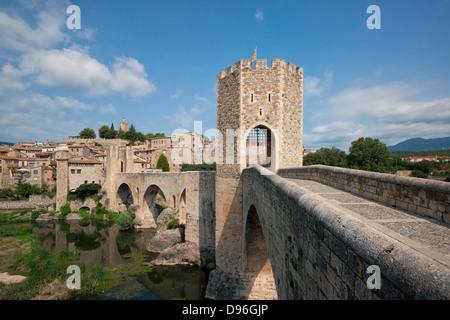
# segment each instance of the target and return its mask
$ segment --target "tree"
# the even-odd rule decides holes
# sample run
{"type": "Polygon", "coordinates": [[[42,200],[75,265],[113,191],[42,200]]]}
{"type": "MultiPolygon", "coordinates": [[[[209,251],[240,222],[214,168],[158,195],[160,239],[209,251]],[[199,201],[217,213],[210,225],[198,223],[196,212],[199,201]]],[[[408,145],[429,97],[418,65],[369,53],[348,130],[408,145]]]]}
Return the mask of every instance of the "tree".
{"type": "Polygon", "coordinates": [[[148,139],[150,139],[156,137],[165,137],[165,134],[163,133],[154,133],[156,134],[151,133],[147,133],[146,135],[145,133],[145,138],[148,139]]]}
{"type": "Polygon", "coordinates": [[[332,149],[326,148],[321,148],[317,151],[313,153],[310,153],[304,157],[304,165],[322,164],[325,165],[343,167],[347,167],[347,156],[345,152],[335,147],[331,148],[332,149]]]}
{"type": "Polygon", "coordinates": [[[166,156],[163,154],[162,153],[157,162],[157,168],[159,168],[163,170],[163,172],[169,172],[170,170],[170,166],[166,156]]]}
{"type": "Polygon", "coordinates": [[[101,138],[106,138],[107,134],[110,129],[107,125],[105,125],[101,126],[98,130],[100,139],[101,138]]]}
{"type": "Polygon", "coordinates": [[[394,172],[395,170],[390,159],[390,153],[385,144],[383,144],[380,140],[367,137],[362,137],[357,140],[352,142],[349,151],[348,162],[349,166],[356,169],[387,173],[390,172],[394,172]]]}
{"type": "Polygon", "coordinates": [[[79,136],[83,138],[94,139],[96,138],[96,134],[94,130],[90,128],[84,128],[79,134],[79,136]]]}
{"type": "Polygon", "coordinates": [[[111,126],[106,133],[105,138],[108,139],[113,139],[117,138],[118,134],[116,130],[114,129],[114,125],[112,122],[111,126]]]}
{"type": "Polygon", "coordinates": [[[99,184],[93,183],[84,183],[86,184],[81,184],[76,190],[75,192],[80,195],[82,196],[84,195],[88,195],[97,194],[101,187],[99,184]]]}

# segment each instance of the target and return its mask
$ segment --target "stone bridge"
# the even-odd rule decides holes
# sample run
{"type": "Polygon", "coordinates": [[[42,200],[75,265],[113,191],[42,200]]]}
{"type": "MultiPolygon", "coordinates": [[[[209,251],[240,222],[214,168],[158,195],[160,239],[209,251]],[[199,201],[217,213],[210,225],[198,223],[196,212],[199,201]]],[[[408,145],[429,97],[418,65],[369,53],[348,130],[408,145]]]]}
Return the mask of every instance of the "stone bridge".
{"type": "Polygon", "coordinates": [[[185,240],[195,243],[199,248],[203,258],[214,259],[215,209],[215,172],[188,172],[134,173],[128,173],[116,173],[113,186],[109,186],[107,205],[109,210],[121,212],[128,210],[133,206],[136,217],[135,222],[139,228],[156,228],[156,221],[162,209],[157,203],[157,199],[160,204],[178,210],[180,224],[185,225],[185,240]]]}
{"type": "MultiPolygon", "coordinates": [[[[207,297],[219,299],[425,299],[450,299],[450,235],[449,231],[450,199],[450,184],[441,182],[347,169],[323,166],[309,166],[297,168],[279,169],[276,175],[261,167],[253,167],[242,170],[242,217],[232,217],[239,220],[238,227],[233,231],[236,245],[231,252],[221,251],[216,253],[219,267],[210,274],[207,297]],[[370,283],[381,285],[377,288],[369,289],[368,282],[374,271],[369,266],[379,267],[380,279],[370,283]]],[[[222,232],[216,240],[216,248],[226,243],[231,234],[222,232]]],[[[225,225],[234,225],[230,220],[225,225]]]]}

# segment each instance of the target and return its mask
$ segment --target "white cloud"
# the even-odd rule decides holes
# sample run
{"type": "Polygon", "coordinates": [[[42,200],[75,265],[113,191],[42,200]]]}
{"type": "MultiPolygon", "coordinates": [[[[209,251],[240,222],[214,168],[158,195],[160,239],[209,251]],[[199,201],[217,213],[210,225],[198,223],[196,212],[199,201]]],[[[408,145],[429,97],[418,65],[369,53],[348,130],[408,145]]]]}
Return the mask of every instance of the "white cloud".
{"type": "Polygon", "coordinates": [[[322,115],[322,123],[314,127],[310,132],[306,132],[304,140],[305,146],[316,148],[323,146],[328,147],[336,146],[347,151],[351,141],[363,136],[377,138],[387,145],[392,145],[404,140],[415,137],[432,138],[450,135],[450,97],[427,100],[421,100],[417,97],[426,90],[428,86],[420,86],[400,81],[395,81],[390,83],[361,87],[354,87],[343,90],[330,98],[318,102],[324,108],[318,113],[322,115]],[[328,123],[323,120],[328,119],[328,123]]]}
{"type": "Polygon", "coordinates": [[[399,81],[386,84],[373,86],[364,88],[352,88],[344,90],[333,97],[328,101],[332,112],[336,116],[344,116],[347,118],[354,118],[359,116],[363,116],[375,120],[390,123],[402,123],[410,121],[433,121],[450,120],[450,98],[445,98],[428,101],[421,101],[416,97],[418,93],[424,92],[424,88],[411,84],[399,81]]]}
{"type": "Polygon", "coordinates": [[[177,98],[185,92],[182,90],[178,90],[178,91],[174,93],[169,96],[171,100],[172,99],[176,99],[177,98]]]}
{"type": "Polygon", "coordinates": [[[115,114],[116,113],[116,109],[115,108],[112,104],[109,104],[105,106],[100,106],[99,111],[101,113],[111,113],[115,114]]]}
{"type": "Polygon", "coordinates": [[[22,56],[19,69],[21,74],[25,75],[32,76],[36,84],[46,87],[53,88],[60,88],[78,91],[84,93],[88,96],[101,96],[115,92],[127,94],[133,97],[140,97],[148,95],[156,90],[155,86],[147,80],[147,76],[144,66],[135,59],[127,57],[116,58],[111,70],[106,66],[95,59],[89,56],[85,49],[78,47],[60,49],[55,49],[47,50],[43,49],[33,51],[22,56]]]}
{"type": "Polygon", "coordinates": [[[198,101],[201,101],[206,104],[209,104],[209,100],[207,98],[200,96],[197,94],[195,94],[194,99],[198,101]]]}
{"type": "Polygon", "coordinates": [[[156,90],[155,86],[147,80],[147,74],[143,65],[139,63],[136,59],[128,57],[120,57],[122,58],[117,58],[113,66],[112,77],[110,81],[113,89],[118,92],[127,93],[134,97],[140,97],[148,95],[156,90]]]}
{"type": "Polygon", "coordinates": [[[37,13],[37,25],[35,29],[31,28],[28,23],[19,17],[13,17],[3,12],[0,12],[0,47],[17,52],[27,52],[33,49],[45,48],[51,46],[64,39],[64,35],[62,31],[62,27],[65,22],[65,16],[54,9],[50,10],[44,10],[37,13]]]}
{"type": "Polygon", "coordinates": [[[255,20],[260,21],[258,22],[262,22],[264,19],[264,15],[262,11],[263,10],[258,9],[257,10],[254,16],[255,20]]]}
{"type": "MultiPolygon", "coordinates": [[[[180,105],[178,109],[173,115],[166,115],[162,117],[166,119],[173,125],[184,128],[193,128],[194,122],[195,120],[199,120],[200,115],[206,111],[206,109],[203,109],[197,106],[199,105],[194,105],[192,108],[188,109],[180,105]]],[[[192,131],[191,129],[187,131],[192,131]]]]}
{"type": "Polygon", "coordinates": [[[315,77],[306,77],[304,78],[303,89],[305,97],[309,97],[318,96],[322,95],[325,91],[329,89],[332,83],[333,73],[331,72],[325,72],[323,78],[323,79],[315,77]]]}

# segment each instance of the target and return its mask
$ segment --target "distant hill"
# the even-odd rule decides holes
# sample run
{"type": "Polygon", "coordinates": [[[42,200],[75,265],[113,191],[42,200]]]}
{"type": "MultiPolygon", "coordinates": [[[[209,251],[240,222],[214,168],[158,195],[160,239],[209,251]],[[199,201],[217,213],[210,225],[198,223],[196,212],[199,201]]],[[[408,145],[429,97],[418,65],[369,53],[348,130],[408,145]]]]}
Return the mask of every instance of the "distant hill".
{"type": "Polygon", "coordinates": [[[417,138],[409,139],[399,143],[393,146],[389,146],[387,147],[389,151],[413,151],[436,150],[443,150],[450,149],[450,137],[445,137],[443,138],[435,138],[431,139],[417,138]]]}
{"type": "Polygon", "coordinates": [[[4,142],[0,141],[0,145],[14,145],[14,143],[6,142],[4,142]]]}

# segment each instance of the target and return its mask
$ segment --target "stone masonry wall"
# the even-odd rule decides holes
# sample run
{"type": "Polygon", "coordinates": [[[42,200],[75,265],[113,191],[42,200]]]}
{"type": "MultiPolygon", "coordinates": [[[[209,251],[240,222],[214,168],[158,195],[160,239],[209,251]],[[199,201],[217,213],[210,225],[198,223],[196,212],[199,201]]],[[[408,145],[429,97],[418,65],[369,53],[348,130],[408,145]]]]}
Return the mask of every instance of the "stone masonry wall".
{"type": "Polygon", "coordinates": [[[216,188],[216,256],[217,264],[222,270],[231,274],[238,274],[242,268],[238,253],[236,249],[242,247],[242,239],[239,235],[242,227],[242,185],[241,172],[246,166],[247,136],[254,127],[264,126],[272,131],[272,157],[276,155],[275,160],[271,159],[273,171],[279,167],[293,167],[302,165],[302,92],[303,70],[291,63],[287,63],[282,59],[273,59],[270,68],[265,59],[257,59],[254,68],[250,64],[250,60],[242,59],[217,75],[217,128],[218,132],[217,147],[219,155],[216,159],[217,165],[216,188]],[[227,130],[234,130],[235,136],[229,136],[227,130]]]}
{"type": "Polygon", "coordinates": [[[272,267],[274,278],[279,299],[446,299],[450,299],[450,289],[449,285],[450,269],[445,265],[411,248],[364,223],[360,220],[346,213],[344,209],[338,207],[309,191],[276,175],[268,175],[266,169],[259,167],[253,167],[243,170],[244,198],[244,215],[254,204],[262,225],[272,267]],[[370,265],[378,265],[381,271],[381,289],[368,289],[367,280],[370,275],[366,271],[370,265]]]}
{"type": "Polygon", "coordinates": [[[0,212],[5,212],[26,210],[47,209],[53,209],[53,203],[55,203],[55,198],[51,198],[47,196],[39,195],[31,195],[28,200],[12,201],[0,201],[0,212]]]}
{"type": "Polygon", "coordinates": [[[317,181],[361,196],[370,199],[414,213],[433,218],[446,223],[450,223],[450,184],[444,182],[386,174],[318,165],[297,168],[281,169],[277,172],[281,177],[290,178],[297,178],[317,181]]]}

